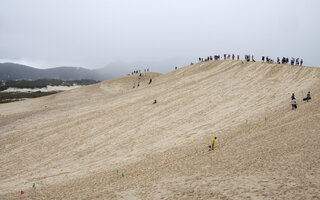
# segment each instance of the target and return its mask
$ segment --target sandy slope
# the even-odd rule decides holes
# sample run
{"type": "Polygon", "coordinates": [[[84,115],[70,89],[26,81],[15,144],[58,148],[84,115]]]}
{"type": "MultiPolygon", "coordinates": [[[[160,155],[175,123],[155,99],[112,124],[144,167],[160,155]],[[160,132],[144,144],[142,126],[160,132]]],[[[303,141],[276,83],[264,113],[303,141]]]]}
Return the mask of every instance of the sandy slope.
{"type": "Polygon", "coordinates": [[[215,61],[196,64],[163,75],[155,73],[146,73],[140,80],[138,75],[123,77],[41,98],[0,105],[0,199],[18,199],[20,188],[26,192],[21,199],[252,199],[290,199],[320,199],[320,109],[319,105],[320,81],[320,68],[259,63],[243,63],[239,61],[215,61]],[[290,98],[292,91],[297,95],[299,108],[295,111],[291,111],[290,98]],[[213,136],[217,136],[217,149],[213,152],[208,152],[208,146],[213,136]],[[301,101],[309,89],[313,99],[309,103],[301,101]],[[37,195],[32,189],[32,182],[37,184],[37,195]],[[134,82],[142,85],[138,88],[132,88],[134,82]],[[152,85],[148,85],[149,78],[153,79],[152,85]],[[151,104],[157,98],[158,104],[151,104]]]}

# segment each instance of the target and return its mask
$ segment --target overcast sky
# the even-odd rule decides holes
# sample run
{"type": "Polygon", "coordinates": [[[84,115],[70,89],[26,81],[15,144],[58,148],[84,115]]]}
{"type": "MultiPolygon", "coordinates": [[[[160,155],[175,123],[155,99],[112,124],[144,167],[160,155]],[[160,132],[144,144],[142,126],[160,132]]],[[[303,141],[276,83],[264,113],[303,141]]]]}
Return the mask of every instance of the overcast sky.
{"type": "Polygon", "coordinates": [[[262,55],[273,57],[281,56],[303,58],[306,65],[315,66],[320,66],[319,48],[320,44],[320,0],[314,0],[183,0],[21,0],[0,0],[0,62],[11,61],[42,68],[65,66],[80,66],[92,69],[106,66],[112,63],[121,61],[125,62],[152,61],[161,62],[167,60],[185,60],[188,64],[197,58],[216,54],[231,53],[240,54],[242,59],[244,54],[254,54],[257,60],[261,60],[262,55]]]}

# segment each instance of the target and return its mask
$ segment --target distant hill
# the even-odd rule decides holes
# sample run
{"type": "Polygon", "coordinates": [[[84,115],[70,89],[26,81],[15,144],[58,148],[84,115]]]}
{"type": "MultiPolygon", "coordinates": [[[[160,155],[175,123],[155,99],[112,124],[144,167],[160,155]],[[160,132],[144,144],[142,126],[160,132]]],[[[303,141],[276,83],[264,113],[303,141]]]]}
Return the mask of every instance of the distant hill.
{"type": "Polygon", "coordinates": [[[86,69],[81,67],[61,67],[45,69],[39,69],[24,65],[17,64],[13,63],[0,63],[0,80],[27,80],[46,79],[50,79],[73,80],[87,79],[100,80],[104,80],[109,79],[107,75],[102,73],[98,73],[98,71],[86,69]]]}

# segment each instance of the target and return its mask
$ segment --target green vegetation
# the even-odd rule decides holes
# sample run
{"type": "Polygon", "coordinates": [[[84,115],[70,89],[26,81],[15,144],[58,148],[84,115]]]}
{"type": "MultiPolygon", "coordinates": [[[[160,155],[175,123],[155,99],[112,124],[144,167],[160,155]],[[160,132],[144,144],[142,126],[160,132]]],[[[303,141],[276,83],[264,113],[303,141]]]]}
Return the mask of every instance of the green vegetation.
{"type": "MultiPolygon", "coordinates": [[[[32,81],[26,80],[12,80],[6,81],[4,84],[1,80],[0,83],[0,91],[4,91],[10,87],[15,88],[27,88],[31,89],[38,88],[43,88],[49,86],[63,86],[84,85],[96,84],[100,81],[83,79],[81,80],[77,80],[65,81],[57,79],[39,79],[37,80],[32,81]]],[[[59,92],[55,91],[47,92],[36,91],[38,92],[1,92],[0,95],[0,103],[6,103],[10,102],[19,101],[26,98],[35,98],[43,96],[51,95],[59,92]]]]}
{"type": "Polygon", "coordinates": [[[35,98],[43,96],[51,95],[59,92],[55,91],[47,92],[36,91],[38,92],[1,92],[0,95],[0,103],[7,103],[17,101],[19,101],[25,98],[35,98]]]}
{"type": "Polygon", "coordinates": [[[0,91],[6,90],[6,89],[10,87],[17,88],[28,88],[32,89],[37,88],[43,88],[49,86],[65,86],[82,85],[86,85],[95,84],[99,82],[100,81],[84,79],[80,80],[75,80],[65,81],[57,79],[39,79],[37,80],[30,81],[28,80],[10,80],[6,81],[4,85],[1,82],[0,87],[0,91]]]}

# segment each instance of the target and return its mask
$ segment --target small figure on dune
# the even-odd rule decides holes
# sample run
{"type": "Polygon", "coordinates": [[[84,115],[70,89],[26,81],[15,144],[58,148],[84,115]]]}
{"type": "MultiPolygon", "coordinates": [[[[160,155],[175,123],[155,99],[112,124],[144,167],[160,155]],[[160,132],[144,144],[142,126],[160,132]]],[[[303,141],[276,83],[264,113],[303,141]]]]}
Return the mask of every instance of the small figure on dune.
{"type": "Polygon", "coordinates": [[[298,109],[297,108],[296,97],[295,99],[294,97],[291,101],[292,106],[292,110],[298,109]]]}
{"type": "Polygon", "coordinates": [[[140,83],[138,81],[137,87],[141,86],[140,85],[140,83]]]}
{"type": "Polygon", "coordinates": [[[157,100],[154,100],[153,104],[156,104],[157,102],[157,100]]]}
{"type": "Polygon", "coordinates": [[[214,137],[212,140],[211,146],[211,150],[214,150],[214,147],[215,141],[217,138],[218,137],[214,137]]]}
{"type": "Polygon", "coordinates": [[[310,90],[309,92],[308,90],[307,97],[303,99],[303,101],[307,101],[308,102],[311,98],[310,90]]]}
{"type": "Polygon", "coordinates": [[[152,79],[150,79],[149,82],[150,85],[152,83],[152,79]]]}

